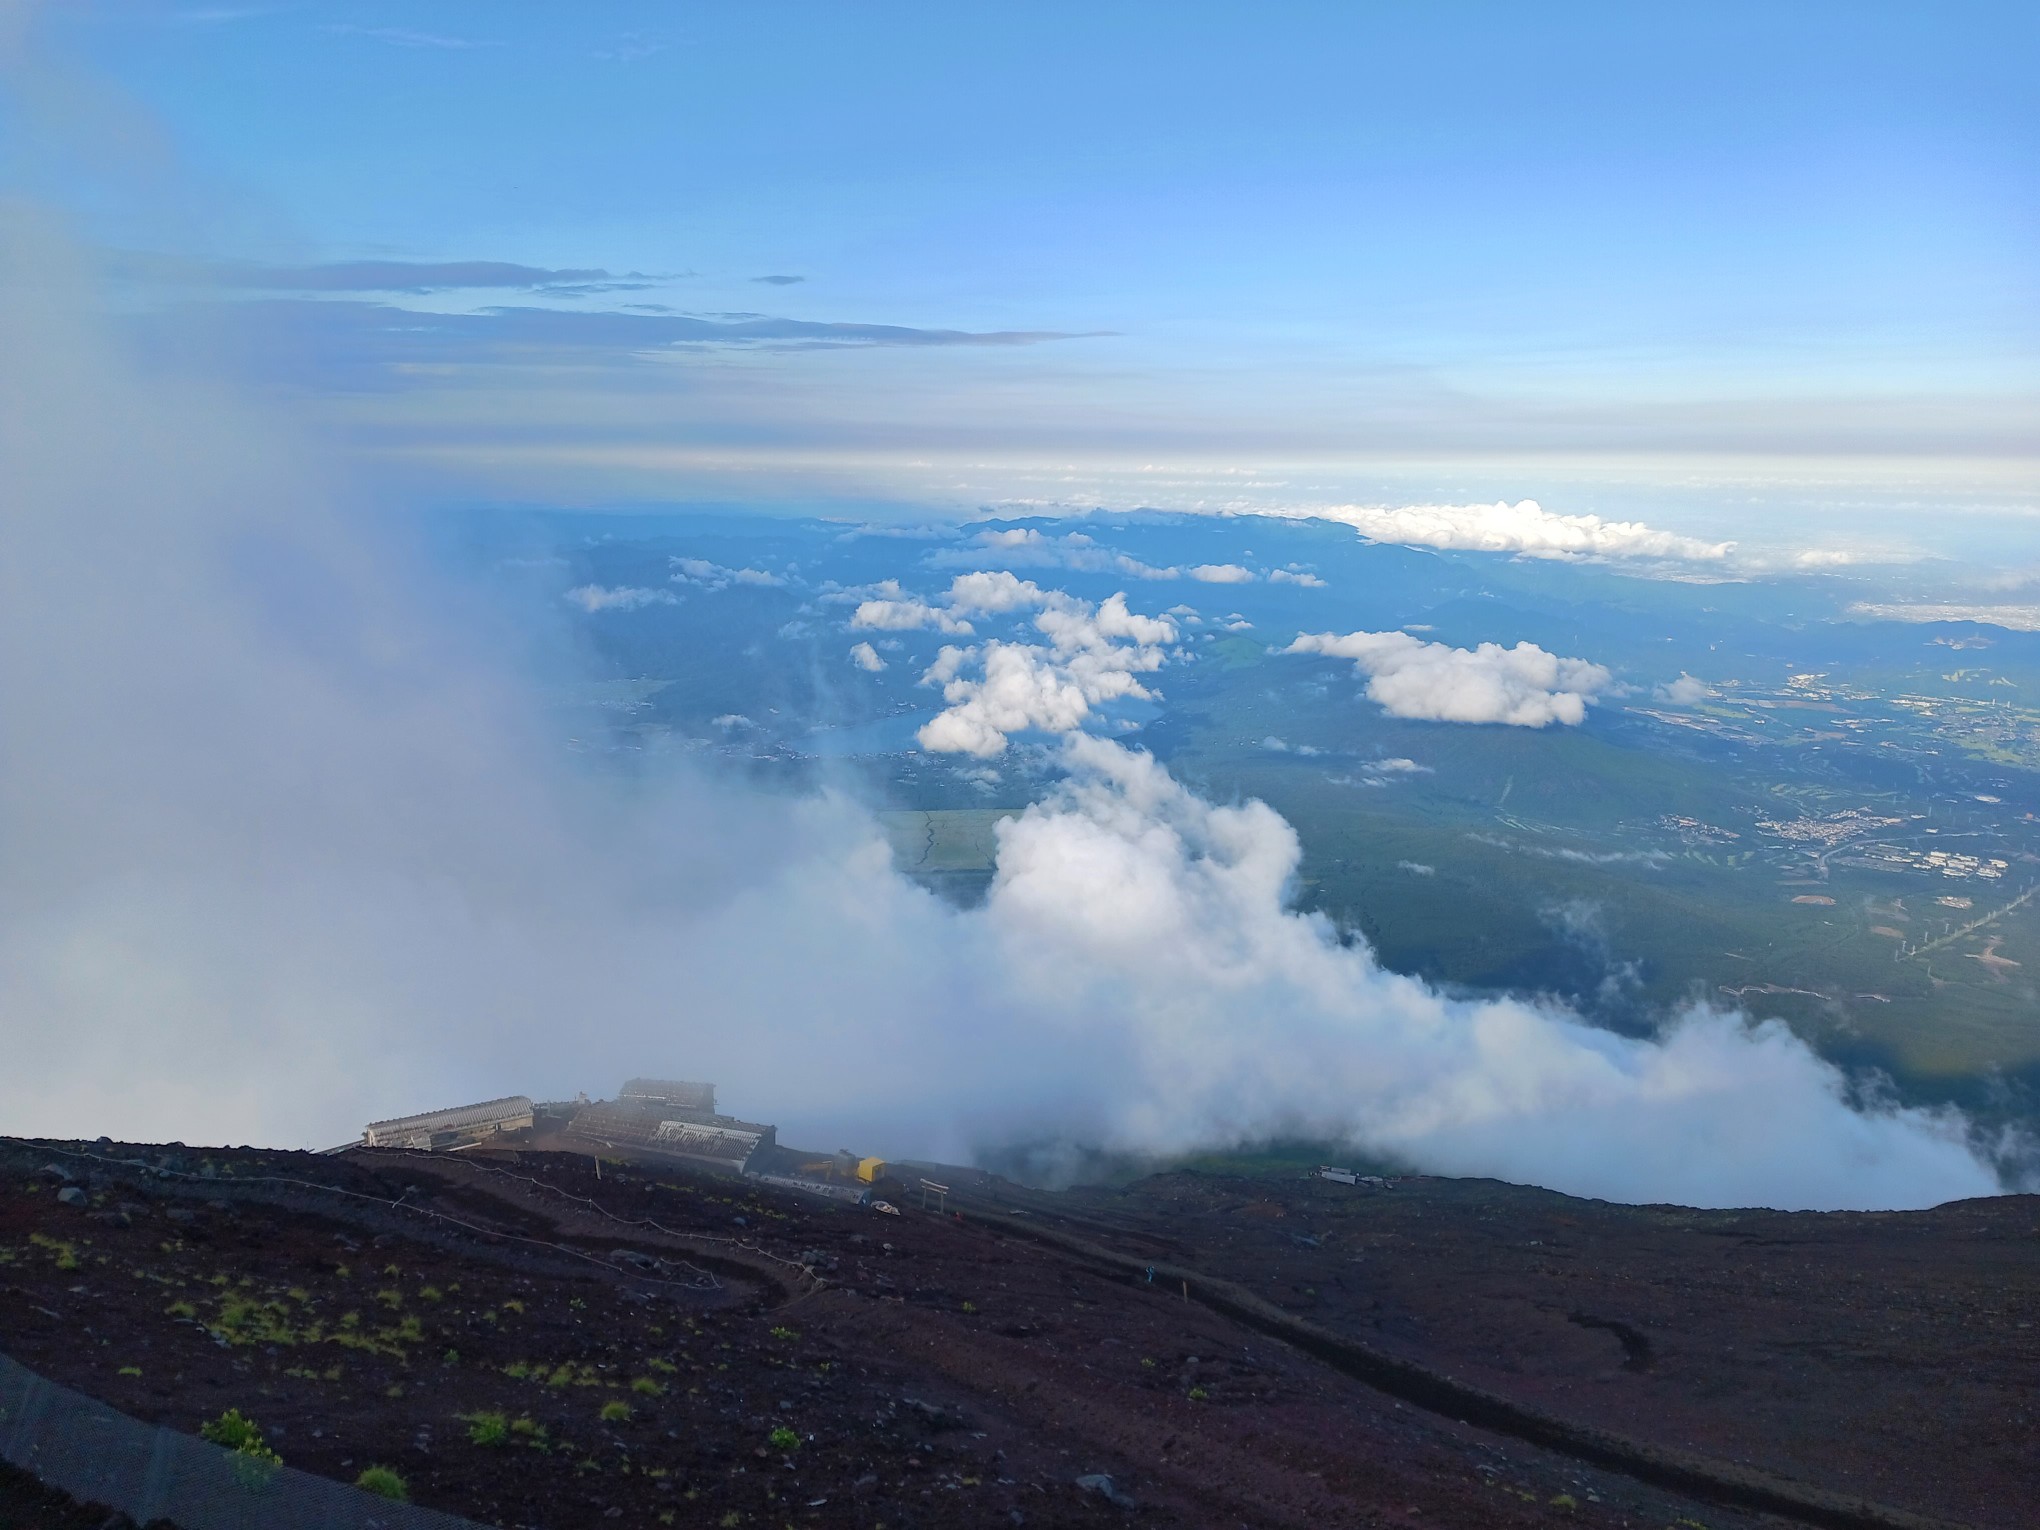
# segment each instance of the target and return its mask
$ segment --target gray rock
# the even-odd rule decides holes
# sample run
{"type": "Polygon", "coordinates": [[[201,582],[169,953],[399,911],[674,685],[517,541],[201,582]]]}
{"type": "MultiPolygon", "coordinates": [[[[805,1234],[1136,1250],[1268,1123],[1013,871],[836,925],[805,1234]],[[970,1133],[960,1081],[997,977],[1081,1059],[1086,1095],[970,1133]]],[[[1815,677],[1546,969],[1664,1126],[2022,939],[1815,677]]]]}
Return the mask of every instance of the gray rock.
{"type": "Polygon", "coordinates": [[[1075,1485],[1084,1491],[1095,1493],[1122,1510],[1131,1510],[1137,1507],[1137,1501],[1108,1474],[1097,1473],[1081,1476],[1075,1479],[1075,1485]]]}
{"type": "Polygon", "coordinates": [[[82,1207],[88,1204],[88,1198],[83,1190],[75,1186],[66,1186],[57,1192],[57,1200],[63,1204],[76,1207],[82,1207]]]}

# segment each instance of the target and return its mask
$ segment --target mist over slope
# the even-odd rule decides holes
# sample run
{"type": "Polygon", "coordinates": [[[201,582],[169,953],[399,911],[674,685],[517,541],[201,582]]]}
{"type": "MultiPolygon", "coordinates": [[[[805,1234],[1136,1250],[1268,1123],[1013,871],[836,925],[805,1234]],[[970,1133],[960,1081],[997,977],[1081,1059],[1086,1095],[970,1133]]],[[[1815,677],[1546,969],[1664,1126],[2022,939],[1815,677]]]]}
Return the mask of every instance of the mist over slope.
{"type": "Polygon", "coordinates": [[[29,213],[6,214],[0,316],[0,604],[0,997],[9,1065],[0,1075],[0,1130],[326,1145],[371,1117],[504,1092],[604,1091],[632,1071],[706,1075],[799,1141],[947,1155],[1058,1135],[1125,1150],[1165,1151],[1305,1132],[1399,1154],[1437,1172],[1490,1175],[1616,1199],[1811,1207],[1912,1207],[2000,1188],[1958,1116],[1868,1102],[1782,1027],[1700,1010],[1677,1018],[1656,1041],[1623,1039],[1549,1006],[1452,999],[1380,967],[1366,947],[1286,904],[1299,853],[1294,830],[1264,804],[1205,802],[1144,753],[1077,732],[1065,740],[1063,786],[1001,830],[997,873],[982,908],[957,910],[899,876],[868,814],[843,797],[772,798],[693,766],[626,783],[578,768],[554,746],[539,707],[449,591],[371,531],[315,452],[294,446],[289,421],[219,389],[169,388],[134,368],[110,340],[61,240],[29,213]]]}

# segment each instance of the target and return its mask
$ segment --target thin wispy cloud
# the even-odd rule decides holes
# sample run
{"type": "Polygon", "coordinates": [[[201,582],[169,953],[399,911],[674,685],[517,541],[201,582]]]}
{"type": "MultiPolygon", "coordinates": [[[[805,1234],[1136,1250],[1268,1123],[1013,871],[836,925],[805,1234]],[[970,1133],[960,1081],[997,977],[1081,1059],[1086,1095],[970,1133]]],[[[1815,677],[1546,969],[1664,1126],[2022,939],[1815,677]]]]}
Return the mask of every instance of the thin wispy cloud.
{"type": "Polygon", "coordinates": [[[282,296],[184,305],[134,316],[131,323],[146,346],[170,356],[185,350],[193,332],[234,334],[240,353],[259,371],[294,381],[315,377],[321,386],[347,389],[427,386],[443,367],[580,368],[648,373],[663,359],[716,350],[784,351],[904,348],[916,349],[1021,347],[1081,337],[1056,331],[970,331],[760,316],[731,320],[686,314],[506,306],[465,313],[440,313],[345,297],[282,296]]]}
{"type": "Polygon", "coordinates": [[[752,282],[781,286],[803,283],[807,279],[803,276],[791,274],[768,274],[751,278],[752,282]]]}
{"type": "Polygon", "coordinates": [[[224,285],[250,290],[291,291],[422,293],[465,289],[537,289],[583,292],[641,286],[653,279],[640,272],[617,274],[598,268],[546,268],[491,261],[424,262],[375,260],[321,263],[295,266],[227,266],[210,268],[213,279],[224,285]]]}
{"type": "Polygon", "coordinates": [[[667,41],[637,33],[626,33],[609,46],[592,50],[589,56],[599,61],[621,63],[631,63],[654,56],[667,50],[671,46],[667,41]]]}
{"type": "Polygon", "coordinates": [[[366,27],[352,23],[328,23],[319,29],[331,35],[353,36],[395,47],[457,51],[502,47],[501,41],[472,39],[391,27],[366,27]]]}

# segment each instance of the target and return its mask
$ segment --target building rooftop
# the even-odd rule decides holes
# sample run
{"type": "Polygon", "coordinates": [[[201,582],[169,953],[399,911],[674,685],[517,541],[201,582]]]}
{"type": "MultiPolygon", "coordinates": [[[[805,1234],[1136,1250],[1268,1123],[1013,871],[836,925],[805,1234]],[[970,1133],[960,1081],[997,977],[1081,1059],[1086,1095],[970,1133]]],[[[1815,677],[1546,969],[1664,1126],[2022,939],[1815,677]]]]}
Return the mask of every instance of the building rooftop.
{"type": "Polygon", "coordinates": [[[619,1102],[655,1104],[674,1109],[696,1111],[708,1114],[715,1114],[715,1085],[711,1083],[635,1078],[626,1082],[619,1094],[619,1102]]]}
{"type": "Polygon", "coordinates": [[[531,1098],[522,1095],[369,1123],[366,1131],[380,1135],[422,1130],[451,1131],[512,1117],[532,1115],[534,1108],[531,1098]]]}

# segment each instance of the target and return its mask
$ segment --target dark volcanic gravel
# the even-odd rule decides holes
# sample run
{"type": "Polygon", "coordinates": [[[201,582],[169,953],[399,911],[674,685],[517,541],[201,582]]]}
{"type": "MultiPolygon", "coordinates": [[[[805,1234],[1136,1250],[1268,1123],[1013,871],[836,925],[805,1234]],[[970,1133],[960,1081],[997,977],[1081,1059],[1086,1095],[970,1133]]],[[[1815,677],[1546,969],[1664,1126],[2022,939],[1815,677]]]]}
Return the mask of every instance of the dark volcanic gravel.
{"type": "Polygon", "coordinates": [[[1417,1180],[1385,1193],[1321,1184],[1163,1176],[1121,1191],[1038,1196],[999,1187],[1004,1206],[891,1216],[666,1167],[622,1167],[567,1153],[463,1157],[87,1147],[212,1178],[163,1178],[11,1144],[0,1148],[0,1350],[137,1417],[190,1431],[232,1406],[255,1419],[291,1466],[348,1480],[371,1463],[399,1470],[416,1501],[504,1526],[686,1525],[1679,1526],[1724,1530],[1759,1523],[1396,1401],[1169,1288],[1097,1267],[1028,1235],[1040,1225],[1236,1281],[1318,1323],[1606,1427],[1984,1525],[2028,1524],[2037,1472],[2026,1409],[2035,1351],[2021,1318],[2040,1270],[2032,1200],[1974,1203],[1912,1218],[1802,1218],[1621,1209],[1487,1184],[1417,1180]],[[75,1175],[89,1205],[59,1205],[46,1163],[75,1175]]]}

